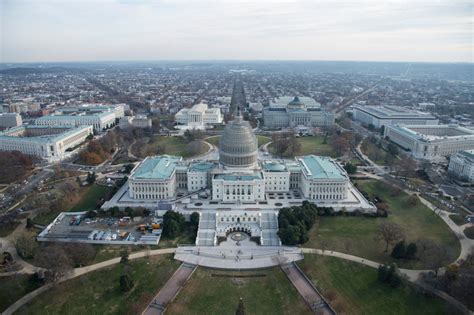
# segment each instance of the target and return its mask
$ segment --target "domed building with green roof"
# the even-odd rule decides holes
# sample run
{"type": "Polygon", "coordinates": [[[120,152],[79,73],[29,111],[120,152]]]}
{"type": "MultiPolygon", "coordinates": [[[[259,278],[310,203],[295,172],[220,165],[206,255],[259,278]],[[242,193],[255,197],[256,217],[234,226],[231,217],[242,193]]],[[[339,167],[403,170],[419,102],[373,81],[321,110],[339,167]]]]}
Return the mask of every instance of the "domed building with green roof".
{"type": "Polygon", "coordinates": [[[313,99],[309,97],[301,97],[297,96],[293,97],[284,96],[278,98],[275,100],[270,102],[269,106],[265,107],[263,111],[264,127],[272,130],[289,127],[293,128],[298,127],[317,127],[333,125],[335,119],[334,114],[321,108],[321,105],[313,99]]]}

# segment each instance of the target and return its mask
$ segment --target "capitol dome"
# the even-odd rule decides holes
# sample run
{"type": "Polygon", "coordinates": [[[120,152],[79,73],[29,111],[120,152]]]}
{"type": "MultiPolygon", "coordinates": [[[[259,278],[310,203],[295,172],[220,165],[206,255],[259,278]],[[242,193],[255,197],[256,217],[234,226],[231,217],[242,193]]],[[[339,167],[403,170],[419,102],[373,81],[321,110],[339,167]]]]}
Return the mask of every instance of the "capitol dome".
{"type": "Polygon", "coordinates": [[[305,107],[305,105],[304,103],[300,101],[298,96],[295,96],[293,100],[288,103],[288,108],[297,109],[301,109],[305,107]]]}
{"type": "Polygon", "coordinates": [[[230,122],[225,128],[219,142],[219,160],[221,164],[230,167],[251,167],[257,165],[258,145],[257,139],[249,123],[243,120],[239,112],[234,121],[230,122]]]}

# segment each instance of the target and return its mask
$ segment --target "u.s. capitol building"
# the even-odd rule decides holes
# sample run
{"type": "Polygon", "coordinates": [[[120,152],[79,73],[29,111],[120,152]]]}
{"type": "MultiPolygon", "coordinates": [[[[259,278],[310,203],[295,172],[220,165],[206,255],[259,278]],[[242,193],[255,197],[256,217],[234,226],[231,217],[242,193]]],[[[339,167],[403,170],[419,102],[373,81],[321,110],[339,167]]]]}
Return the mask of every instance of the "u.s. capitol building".
{"type": "Polygon", "coordinates": [[[103,208],[117,206],[123,208],[129,206],[140,206],[156,208],[157,202],[165,200],[177,204],[178,210],[186,211],[217,210],[240,210],[259,209],[276,210],[281,207],[301,204],[305,199],[325,207],[331,207],[335,210],[373,212],[377,209],[363,197],[351,183],[346,171],[332,158],[312,155],[297,157],[293,160],[259,159],[258,142],[248,122],[243,120],[238,114],[236,119],[227,125],[220,140],[218,160],[191,160],[185,161],[182,157],[165,155],[148,157],[133,169],[127,183],[103,208]]]}

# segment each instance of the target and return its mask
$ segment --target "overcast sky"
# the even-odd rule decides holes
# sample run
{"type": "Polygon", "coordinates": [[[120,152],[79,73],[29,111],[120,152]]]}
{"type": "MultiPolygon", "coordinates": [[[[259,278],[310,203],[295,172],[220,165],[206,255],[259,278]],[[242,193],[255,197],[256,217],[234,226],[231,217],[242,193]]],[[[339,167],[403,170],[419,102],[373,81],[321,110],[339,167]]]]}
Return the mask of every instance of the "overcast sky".
{"type": "Polygon", "coordinates": [[[473,2],[456,0],[436,1],[417,0],[393,1],[374,0],[370,1],[262,0],[253,2],[238,0],[157,0],[0,0],[0,61],[7,62],[125,60],[206,60],[210,59],[281,60],[336,60],[473,62],[473,2]]]}

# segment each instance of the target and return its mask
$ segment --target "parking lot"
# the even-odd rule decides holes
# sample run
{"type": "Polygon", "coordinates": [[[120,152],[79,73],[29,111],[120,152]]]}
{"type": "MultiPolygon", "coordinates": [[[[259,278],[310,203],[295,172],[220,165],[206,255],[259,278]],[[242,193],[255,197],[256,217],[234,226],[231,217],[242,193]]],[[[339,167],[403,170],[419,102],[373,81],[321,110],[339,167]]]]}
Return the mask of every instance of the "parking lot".
{"type": "Polygon", "coordinates": [[[79,242],[103,244],[158,244],[161,234],[161,219],[155,217],[137,218],[133,219],[129,217],[115,218],[116,217],[100,218],[85,218],[84,213],[62,213],[49,225],[42,231],[38,237],[39,241],[79,242]],[[152,229],[152,225],[160,227],[152,229]]]}

